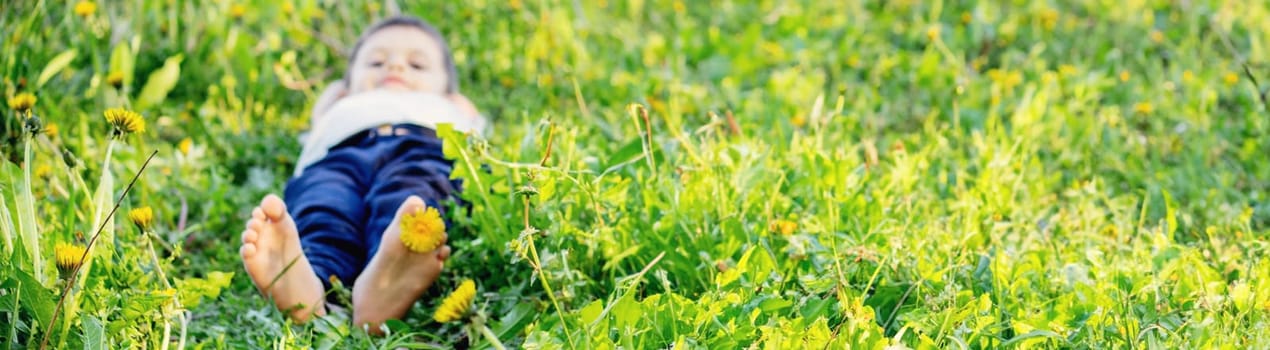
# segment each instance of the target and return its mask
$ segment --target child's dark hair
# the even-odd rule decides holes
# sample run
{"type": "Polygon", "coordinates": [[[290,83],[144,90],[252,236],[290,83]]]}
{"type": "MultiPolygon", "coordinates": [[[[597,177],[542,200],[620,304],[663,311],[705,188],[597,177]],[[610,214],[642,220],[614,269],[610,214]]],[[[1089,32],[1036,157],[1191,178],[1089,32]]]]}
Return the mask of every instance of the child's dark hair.
{"type": "Polygon", "coordinates": [[[398,15],[381,20],[370,27],[358,39],[349,55],[348,66],[344,75],[344,84],[351,84],[351,73],[356,60],[358,51],[363,45],[365,40],[370,36],[379,31],[387,28],[400,26],[417,28],[429,35],[438,43],[443,54],[443,62],[448,78],[445,90],[446,93],[458,93],[458,80],[457,71],[451,51],[443,35],[434,27],[421,19],[406,15],[398,15]]]}

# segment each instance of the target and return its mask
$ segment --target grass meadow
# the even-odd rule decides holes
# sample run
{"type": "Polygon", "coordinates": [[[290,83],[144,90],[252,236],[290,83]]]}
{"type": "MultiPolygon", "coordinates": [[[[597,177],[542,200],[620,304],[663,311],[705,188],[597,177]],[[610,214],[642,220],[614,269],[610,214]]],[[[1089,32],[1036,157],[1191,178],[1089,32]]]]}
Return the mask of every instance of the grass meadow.
{"type": "Polygon", "coordinates": [[[358,348],[697,349],[1166,348],[1245,349],[1270,347],[1270,48],[1270,2],[1237,0],[1017,1],[690,1],[668,0],[529,1],[127,0],[98,2],[19,0],[0,3],[0,92],[6,100],[0,122],[0,341],[4,348],[358,348]],[[461,89],[494,123],[488,138],[441,132],[472,209],[448,229],[453,253],[441,278],[384,337],[369,336],[340,312],[297,326],[257,293],[238,258],[239,236],[250,210],[267,193],[279,193],[293,169],[311,106],[324,85],[344,73],[348,49],[367,24],[397,10],[428,19],[446,35],[459,68],[461,89]],[[444,324],[432,318],[441,300],[468,278],[476,283],[469,318],[444,324]],[[145,128],[117,120],[131,112],[141,117],[145,128]]]}

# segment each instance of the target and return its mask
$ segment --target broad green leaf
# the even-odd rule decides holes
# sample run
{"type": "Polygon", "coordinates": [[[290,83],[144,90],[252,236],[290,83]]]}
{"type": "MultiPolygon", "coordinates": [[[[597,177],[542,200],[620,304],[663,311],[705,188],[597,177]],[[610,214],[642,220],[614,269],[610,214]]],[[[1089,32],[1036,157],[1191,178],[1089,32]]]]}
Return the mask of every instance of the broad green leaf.
{"type": "Polygon", "coordinates": [[[38,78],[36,84],[37,88],[42,87],[46,82],[72,62],[78,52],[72,48],[71,50],[65,51],[58,55],[48,62],[38,78]]]}
{"type": "Polygon", "coordinates": [[[178,54],[167,59],[162,67],[150,74],[136,101],[138,110],[145,110],[164,101],[167,95],[175,86],[179,78],[180,72],[180,65],[183,58],[183,54],[178,54]]]}
{"type": "Polygon", "coordinates": [[[581,324],[590,324],[596,321],[597,318],[601,316],[603,309],[602,300],[596,299],[589,304],[578,311],[577,312],[580,318],[581,324]]]}
{"type": "Polygon", "coordinates": [[[20,284],[19,289],[21,293],[20,305],[30,311],[36,316],[36,320],[40,329],[47,327],[48,323],[51,319],[55,308],[55,299],[57,292],[51,289],[44,287],[35,277],[28,273],[19,269],[13,269],[12,272],[20,284]]]}
{"type": "Polygon", "coordinates": [[[793,306],[793,302],[777,297],[773,297],[764,300],[758,304],[759,309],[769,313],[785,309],[793,306]]]}
{"type": "Polygon", "coordinates": [[[101,321],[92,315],[86,315],[82,318],[83,328],[82,339],[85,350],[103,350],[107,349],[105,342],[104,327],[101,321]]]}
{"type": "MultiPolygon", "coordinates": [[[[32,261],[30,273],[42,283],[46,280],[43,271],[44,266],[43,261],[44,257],[41,253],[39,235],[39,229],[34,206],[35,200],[30,187],[29,170],[23,169],[28,171],[23,172],[22,180],[14,181],[13,188],[14,205],[16,210],[17,234],[22,240],[26,255],[32,261]]],[[[31,163],[30,149],[27,149],[26,163],[31,163]]],[[[12,167],[11,162],[5,167],[12,167]]]]}

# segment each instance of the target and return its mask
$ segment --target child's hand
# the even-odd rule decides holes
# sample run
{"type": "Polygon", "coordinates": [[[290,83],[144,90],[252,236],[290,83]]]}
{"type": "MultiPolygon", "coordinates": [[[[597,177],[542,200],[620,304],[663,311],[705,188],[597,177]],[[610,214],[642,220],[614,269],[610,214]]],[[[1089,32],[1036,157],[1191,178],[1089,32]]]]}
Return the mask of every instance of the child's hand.
{"type": "Polygon", "coordinates": [[[337,80],[330,83],[324,90],[315,103],[311,112],[311,120],[310,129],[316,125],[320,119],[334,103],[348,94],[347,84],[341,80],[337,80]]]}

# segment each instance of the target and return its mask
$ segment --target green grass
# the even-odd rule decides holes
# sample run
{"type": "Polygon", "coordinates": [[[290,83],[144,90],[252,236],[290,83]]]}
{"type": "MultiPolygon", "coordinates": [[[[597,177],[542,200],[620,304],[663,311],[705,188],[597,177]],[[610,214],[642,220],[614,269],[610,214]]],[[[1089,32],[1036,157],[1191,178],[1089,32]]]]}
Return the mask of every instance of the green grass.
{"type": "Polygon", "coordinates": [[[307,111],[323,84],[343,74],[344,52],[365,26],[391,9],[393,2],[293,1],[107,1],[83,18],[72,4],[30,0],[3,4],[0,55],[5,100],[27,91],[39,97],[32,114],[58,131],[29,137],[17,112],[4,110],[0,132],[0,231],[0,340],[7,347],[66,347],[322,348],[491,346],[466,326],[431,321],[439,300],[465,278],[477,281],[476,305],[494,335],[510,347],[586,349],[639,348],[1261,348],[1270,346],[1270,264],[1265,260],[1270,234],[1270,105],[1270,4],[1256,1],[878,1],[575,1],[473,1],[463,5],[437,1],[400,1],[400,8],[434,22],[448,37],[461,72],[461,88],[495,123],[489,139],[446,138],[472,208],[449,232],[454,254],[441,278],[387,337],[367,337],[340,312],[303,326],[292,325],[255,291],[238,258],[238,236],[250,209],[265,193],[280,192],[300,150],[296,137],[308,124],[307,111]],[[88,241],[103,220],[106,226],[63,308],[56,307],[65,285],[55,266],[55,244],[88,241]],[[148,130],[113,142],[102,112],[123,106],[143,114],[148,130]],[[157,214],[150,239],[127,221],[126,211],[147,205],[157,214]],[[123,191],[152,152],[158,152],[129,192],[123,191]],[[103,215],[123,197],[113,221],[103,215]]]}

